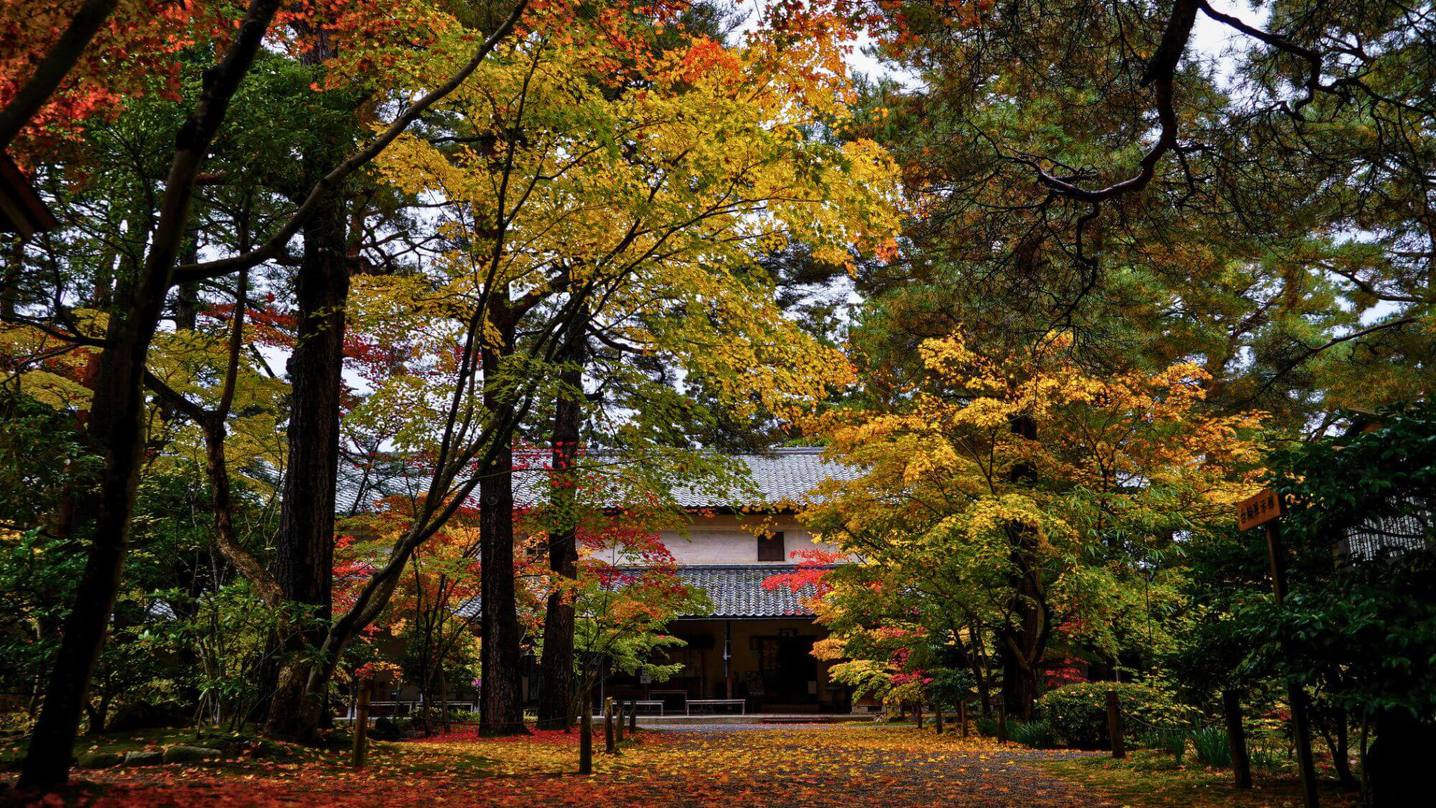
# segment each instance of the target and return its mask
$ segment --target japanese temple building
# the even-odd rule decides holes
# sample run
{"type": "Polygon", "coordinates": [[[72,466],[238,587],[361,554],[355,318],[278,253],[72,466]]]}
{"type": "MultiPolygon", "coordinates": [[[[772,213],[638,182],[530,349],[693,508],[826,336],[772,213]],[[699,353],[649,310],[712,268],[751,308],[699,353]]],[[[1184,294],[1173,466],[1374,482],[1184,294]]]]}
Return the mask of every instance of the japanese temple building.
{"type": "Polygon", "coordinates": [[[684,711],[690,701],[729,701],[705,707],[740,707],[750,713],[850,712],[849,690],[828,678],[828,664],[812,657],[813,643],[826,635],[803,602],[813,594],[810,587],[796,592],[789,586],[763,586],[766,579],[795,569],[794,552],[805,550],[835,551],[831,545],[817,544],[797,519],[796,508],[822,480],[848,476],[847,468],[824,460],[819,448],[785,448],[763,455],[744,455],[737,458],[745,463],[761,500],[739,511],[726,503],[695,498],[684,502],[693,520],[687,531],[666,532],[662,538],[677,562],[680,578],[705,592],[712,605],[711,613],[681,617],[668,630],[687,644],[669,652],[669,660],[683,663],[683,672],[663,683],[642,682],[632,677],[614,677],[607,684],[608,695],[662,702],[667,711],[684,711]]]}

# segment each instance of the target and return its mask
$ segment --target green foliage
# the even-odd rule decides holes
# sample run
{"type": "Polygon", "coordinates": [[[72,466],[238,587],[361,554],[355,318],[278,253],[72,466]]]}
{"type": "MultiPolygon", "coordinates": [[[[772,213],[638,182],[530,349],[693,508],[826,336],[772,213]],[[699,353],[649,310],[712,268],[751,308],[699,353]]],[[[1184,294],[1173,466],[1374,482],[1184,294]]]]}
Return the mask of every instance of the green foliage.
{"type": "Polygon", "coordinates": [[[976,685],[975,679],[969,670],[949,667],[936,667],[929,670],[930,681],[927,686],[928,699],[935,705],[955,710],[960,703],[971,699],[976,685]]]}
{"type": "Polygon", "coordinates": [[[1436,621],[1436,553],[1430,516],[1436,489],[1436,407],[1427,403],[1382,414],[1374,426],[1283,450],[1270,458],[1270,484],[1296,504],[1282,520],[1282,539],[1289,549],[1288,595],[1282,608],[1276,606],[1267,574],[1266,545],[1258,530],[1242,535],[1205,535],[1190,546],[1193,571],[1189,595],[1198,606],[1170,664],[1194,701],[1210,703],[1219,689],[1236,686],[1256,691],[1293,679],[1314,689],[1317,709],[1343,709],[1356,716],[1366,709],[1397,708],[1430,718],[1436,711],[1436,621]],[[1334,558],[1354,529],[1364,535],[1405,534],[1402,545],[1334,558]]]}
{"type": "Polygon", "coordinates": [[[36,528],[22,533],[0,533],[0,599],[6,606],[0,613],[0,690],[28,696],[42,688],[50,657],[57,647],[66,608],[83,568],[84,560],[73,543],[55,539],[36,528]]]}
{"type": "Polygon", "coordinates": [[[1008,733],[1010,740],[1022,745],[1034,748],[1049,748],[1055,745],[1055,739],[1049,721],[1039,719],[1028,722],[1009,722],[1008,733]]]}
{"type": "Polygon", "coordinates": [[[1186,724],[1190,711],[1178,704],[1170,693],[1156,686],[1140,683],[1086,682],[1063,686],[1046,693],[1037,702],[1039,714],[1050,726],[1054,735],[1069,745],[1081,748],[1104,748],[1110,744],[1107,722],[1106,692],[1116,690],[1121,708],[1124,734],[1133,740],[1154,729],[1174,729],[1186,724]]]}
{"type": "Polygon", "coordinates": [[[1228,735],[1224,728],[1217,726],[1205,726],[1191,731],[1190,736],[1195,753],[1197,759],[1205,765],[1222,768],[1226,768],[1232,765],[1231,753],[1228,741],[1228,735]]]}
{"type": "Polygon", "coordinates": [[[83,438],[73,414],[59,410],[8,388],[0,388],[0,531],[29,529],[38,525],[50,512],[68,486],[78,494],[100,469],[100,459],[86,449],[83,438]]]}
{"type": "Polygon", "coordinates": [[[236,723],[243,721],[263,695],[261,668],[271,660],[273,635],[279,624],[278,615],[261,601],[246,581],[238,579],[196,600],[189,615],[174,626],[178,640],[189,643],[194,659],[193,679],[197,694],[196,715],[216,725],[226,720],[236,723]]]}
{"type": "Polygon", "coordinates": [[[1291,751],[1289,743],[1270,738],[1261,738],[1249,742],[1248,754],[1250,762],[1253,768],[1271,771],[1278,771],[1289,768],[1291,764],[1291,751]]]}

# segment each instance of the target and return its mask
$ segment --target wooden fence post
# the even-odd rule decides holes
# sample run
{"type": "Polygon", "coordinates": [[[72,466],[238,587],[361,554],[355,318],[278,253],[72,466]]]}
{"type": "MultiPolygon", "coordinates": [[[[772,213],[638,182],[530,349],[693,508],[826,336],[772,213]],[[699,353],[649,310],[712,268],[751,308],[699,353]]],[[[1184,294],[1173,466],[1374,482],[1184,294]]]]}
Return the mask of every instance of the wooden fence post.
{"type": "Polygon", "coordinates": [[[579,774],[583,775],[592,774],[592,732],[591,695],[583,692],[580,697],[580,739],[579,774]]]}
{"type": "Polygon", "coordinates": [[[1252,789],[1252,781],[1249,754],[1245,737],[1240,700],[1242,694],[1237,689],[1225,689],[1222,694],[1225,720],[1236,788],[1243,789],[1252,789]]]}
{"type": "Polygon", "coordinates": [[[638,730],[636,719],[637,716],[636,701],[631,701],[629,707],[628,713],[629,723],[629,732],[636,734],[638,730]]]}
{"type": "Polygon", "coordinates": [[[613,700],[611,696],[604,699],[603,710],[603,716],[605,739],[605,752],[611,754],[616,751],[615,736],[613,722],[613,700]]]}
{"type": "Polygon", "coordinates": [[[935,730],[936,734],[943,734],[944,730],[944,717],[941,704],[934,702],[935,724],[935,730]]]}
{"type": "Polygon", "coordinates": [[[360,682],[356,700],[355,720],[352,726],[353,732],[352,766],[356,769],[362,769],[366,764],[368,743],[367,738],[371,686],[369,680],[363,678],[360,682]]]}
{"type": "Polygon", "coordinates": [[[999,698],[997,705],[997,711],[998,715],[997,720],[997,740],[1004,744],[1008,739],[1008,732],[1007,719],[1005,709],[1005,699],[999,698]]]}
{"type": "Polygon", "coordinates": [[[1122,725],[1119,700],[1117,691],[1108,689],[1106,693],[1106,707],[1112,757],[1118,759],[1125,758],[1125,742],[1122,725]]]}
{"type": "Polygon", "coordinates": [[[961,736],[965,738],[969,736],[968,707],[966,699],[959,702],[958,709],[958,720],[960,724],[961,736]]]}
{"type": "Polygon", "coordinates": [[[920,731],[924,728],[924,715],[923,704],[921,700],[919,700],[915,703],[914,710],[916,725],[916,729],[920,731]]]}
{"type": "Polygon", "coordinates": [[[624,722],[625,716],[624,703],[621,699],[614,702],[616,713],[615,730],[616,742],[620,748],[624,740],[624,722]]]}

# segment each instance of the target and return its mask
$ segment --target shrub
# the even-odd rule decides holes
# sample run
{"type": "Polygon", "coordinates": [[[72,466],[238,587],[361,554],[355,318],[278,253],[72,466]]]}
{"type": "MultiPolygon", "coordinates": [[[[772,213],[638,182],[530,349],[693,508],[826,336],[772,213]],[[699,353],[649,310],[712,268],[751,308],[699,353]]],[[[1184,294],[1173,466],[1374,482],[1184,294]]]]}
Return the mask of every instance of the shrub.
{"type": "Polygon", "coordinates": [[[973,719],[975,728],[979,735],[991,737],[995,737],[997,733],[998,723],[995,718],[987,717],[978,717],[973,719]]]}
{"type": "Polygon", "coordinates": [[[1107,748],[1110,744],[1107,726],[1106,691],[1115,689],[1121,706],[1124,734],[1130,741],[1154,730],[1178,729],[1188,723],[1188,709],[1177,704],[1171,695],[1162,689],[1142,683],[1086,682],[1061,687],[1044,694],[1037,703],[1038,715],[1047,722],[1056,737],[1071,746],[1082,748],[1107,748]]]}
{"type": "Polygon", "coordinates": [[[385,716],[377,719],[367,735],[371,738],[377,740],[392,741],[399,740],[403,735],[403,730],[395,719],[385,716]]]}
{"type": "Polygon", "coordinates": [[[1190,735],[1197,759],[1208,766],[1223,768],[1228,768],[1232,765],[1232,761],[1227,733],[1224,728],[1212,726],[1195,729],[1190,735]]]}
{"type": "Polygon", "coordinates": [[[1055,745],[1050,725],[1045,720],[1036,720],[1028,722],[1009,722],[1009,739],[1024,746],[1035,748],[1049,748],[1055,745]]]}

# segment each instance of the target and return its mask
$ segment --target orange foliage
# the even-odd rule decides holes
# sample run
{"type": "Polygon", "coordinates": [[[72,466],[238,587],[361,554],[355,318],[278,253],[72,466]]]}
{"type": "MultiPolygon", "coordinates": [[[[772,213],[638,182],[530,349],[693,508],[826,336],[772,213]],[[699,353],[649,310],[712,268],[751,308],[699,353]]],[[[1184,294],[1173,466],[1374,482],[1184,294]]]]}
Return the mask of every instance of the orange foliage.
{"type": "MultiPolygon", "coordinates": [[[[180,51],[222,34],[228,25],[214,5],[195,0],[121,0],[108,22],[99,31],[85,53],[47,105],[41,109],[15,148],[22,158],[34,150],[77,135],[86,121],[96,118],[110,119],[119,113],[124,99],[156,92],[170,98],[180,97],[180,51]]],[[[59,2],[6,2],[0,12],[0,104],[8,103],[67,28],[80,4],[78,0],[59,2]]]]}

